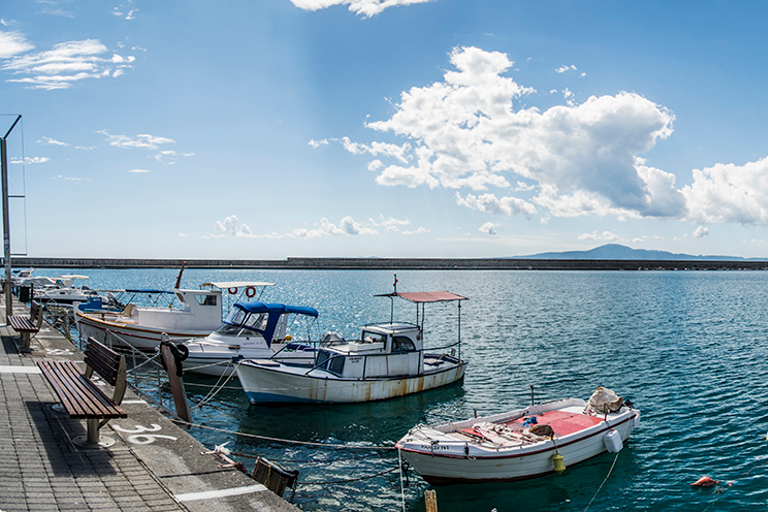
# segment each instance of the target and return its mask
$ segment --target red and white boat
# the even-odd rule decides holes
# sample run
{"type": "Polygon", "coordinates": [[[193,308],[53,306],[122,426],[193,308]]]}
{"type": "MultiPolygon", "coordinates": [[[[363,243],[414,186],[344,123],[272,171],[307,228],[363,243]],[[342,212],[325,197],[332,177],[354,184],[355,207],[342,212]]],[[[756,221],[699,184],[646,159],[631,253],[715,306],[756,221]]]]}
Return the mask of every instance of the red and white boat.
{"type": "Polygon", "coordinates": [[[395,444],[402,454],[429,484],[493,482],[521,480],[563,471],[567,467],[607,452],[618,452],[639,422],[639,411],[606,388],[599,388],[588,402],[578,399],[565,399],[500,414],[433,426],[420,425],[413,428],[395,444]]]}

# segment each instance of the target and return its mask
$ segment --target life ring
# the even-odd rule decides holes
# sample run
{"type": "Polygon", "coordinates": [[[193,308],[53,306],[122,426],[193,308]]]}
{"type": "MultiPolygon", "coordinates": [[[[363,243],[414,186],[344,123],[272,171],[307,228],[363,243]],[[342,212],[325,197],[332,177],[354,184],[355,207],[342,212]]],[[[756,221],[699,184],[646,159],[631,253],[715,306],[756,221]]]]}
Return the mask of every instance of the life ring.
{"type": "Polygon", "coordinates": [[[256,293],[256,289],[254,287],[250,286],[248,288],[247,286],[245,293],[248,298],[252,298],[254,297],[256,293]]]}
{"type": "Polygon", "coordinates": [[[237,294],[238,290],[238,288],[236,287],[230,287],[228,290],[230,295],[231,293],[232,295],[237,294]]]}

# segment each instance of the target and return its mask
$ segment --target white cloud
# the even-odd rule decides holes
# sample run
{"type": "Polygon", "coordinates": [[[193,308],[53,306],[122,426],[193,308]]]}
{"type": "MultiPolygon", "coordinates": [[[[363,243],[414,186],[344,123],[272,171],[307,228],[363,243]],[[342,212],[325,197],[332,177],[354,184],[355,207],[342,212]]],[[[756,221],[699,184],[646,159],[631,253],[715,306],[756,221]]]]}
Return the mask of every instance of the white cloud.
{"type": "Polygon", "coordinates": [[[126,171],[129,173],[140,174],[144,174],[149,173],[152,171],[144,169],[140,169],[136,168],[138,169],[133,169],[126,171]]]}
{"type": "MultiPolygon", "coordinates": [[[[528,201],[510,196],[505,198],[508,211],[527,214],[535,213],[532,203],[552,209],[551,215],[619,214],[623,216],[680,216],[684,210],[684,200],[674,186],[674,175],[644,166],[639,157],[671,134],[674,115],[665,108],[635,93],[622,92],[612,96],[592,96],[579,106],[574,103],[572,94],[567,89],[568,104],[555,106],[544,111],[534,108],[517,108],[520,98],[536,91],[502,75],[514,65],[506,54],[471,48],[455,48],[449,57],[455,69],[446,71],[442,81],[403,92],[392,116],[388,120],[369,122],[366,127],[409,139],[408,146],[389,145],[404,150],[395,157],[400,163],[389,164],[378,162],[368,167],[378,173],[376,183],[389,186],[463,188],[481,191],[493,187],[512,189],[511,183],[525,182],[541,190],[540,196],[528,201]]],[[[344,143],[348,150],[359,154],[375,146],[360,144],[345,138],[344,143]]],[[[473,195],[462,202],[468,207],[473,195]]],[[[486,197],[490,209],[493,195],[486,197]]]]}
{"type": "Polygon", "coordinates": [[[564,65],[554,70],[557,71],[555,72],[560,74],[564,73],[568,71],[576,71],[577,69],[575,65],[564,65]]]}
{"type": "MultiPolygon", "coordinates": [[[[225,218],[224,221],[217,221],[216,224],[217,229],[227,235],[240,238],[253,238],[254,236],[249,226],[241,222],[236,215],[232,215],[225,218]]],[[[216,235],[209,235],[214,238],[218,238],[216,235]]],[[[222,236],[221,233],[218,237],[222,236]]]]}
{"type": "Polygon", "coordinates": [[[495,230],[495,228],[499,226],[499,224],[494,223],[490,222],[486,222],[478,228],[479,231],[486,234],[491,235],[495,235],[497,234],[495,230]]]}
{"type": "Polygon", "coordinates": [[[703,226],[699,226],[694,230],[693,234],[693,238],[701,238],[705,237],[709,235],[709,229],[703,226]]]}
{"type": "Polygon", "coordinates": [[[458,191],[455,195],[458,205],[483,212],[510,216],[519,214],[530,215],[536,214],[536,209],[534,205],[516,197],[505,197],[499,198],[490,193],[477,196],[468,193],[466,197],[462,197],[458,191]]]}
{"type": "Polygon", "coordinates": [[[57,176],[51,178],[52,180],[69,181],[75,182],[86,181],[90,181],[92,180],[86,178],[70,177],[65,176],[61,175],[57,175],[57,176]]]}
{"type": "Polygon", "coordinates": [[[693,184],[683,187],[682,193],[685,197],[688,209],[687,217],[690,222],[704,224],[733,222],[748,225],[768,226],[768,157],[740,166],[733,164],[717,164],[709,168],[693,170],[693,184]]]}
{"type": "Polygon", "coordinates": [[[603,241],[607,241],[614,242],[621,241],[621,237],[617,234],[613,232],[607,231],[599,232],[596,230],[591,233],[585,233],[579,236],[577,240],[603,241]]]}
{"type": "Polygon", "coordinates": [[[33,164],[46,163],[50,161],[50,158],[46,157],[26,157],[22,160],[21,158],[13,158],[8,161],[12,164],[22,164],[29,165],[33,164]]]}
{"type": "Polygon", "coordinates": [[[0,31],[0,59],[7,59],[28,51],[34,49],[34,45],[28,42],[23,34],[15,32],[0,31]]]}
{"type": "Polygon", "coordinates": [[[396,219],[390,216],[388,219],[384,219],[383,216],[380,216],[381,221],[377,223],[374,219],[369,219],[371,225],[376,226],[382,226],[386,231],[391,232],[398,232],[402,226],[407,226],[411,224],[410,220],[404,219],[396,219]]]}
{"type": "Polygon", "coordinates": [[[387,8],[396,6],[416,4],[428,2],[432,0],[291,0],[295,6],[305,10],[313,11],[339,5],[349,5],[348,10],[364,17],[369,18],[382,12],[387,8]]]}
{"type": "MultiPolygon", "coordinates": [[[[26,78],[11,79],[7,81],[28,84],[29,88],[46,90],[63,89],[71,87],[73,83],[85,79],[118,76],[131,67],[135,57],[124,57],[114,54],[110,58],[101,57],[109,50],[97,39],[88,39],[79,41],[71,41],[55,44],[52,50],[34,53],[20,54],[31,49],[29,45],[22,51],[16,51],[10,59],[2,65],[2,69],[10,72],[15,75],[26,75],[26,78]]],[[[6,49],[14,47],[6,44],[6,49]]],[[[0,42],[0,51],[4,48],[0,42]]]]}
{"type": "Polygon", "coordinates": [[[43,136],[38,142],[38,143],[46,145],[53,145],[65,147],[69,147],[71,145],[70,144],[46,137],[43,136]]]}
{"type": "Polygon", "coordinates": [[[180,232],[177,236],[180,238],[185,238],[188,236],[184,233],[180,232]]]}
{"type": "Polygon", "coordinates": [[[311,139],[308,143],[308,145],[314,148],[317,148],[322,145],[329,145],[329,140],[325,139],[318,141],[311,139]]]}
{"type": "Polygon", "coordinates": [[[153,150],[158,149],[160,144],[176,143],[176,141],[172,139],[164,137],[160,137],[147,134],[140,134],[133,138],[125,135],[111,135],[105,130],[101,130],[96,133],[105,135],[110,145],[122,148],[128,148],[151,149],[153,150]]]}
{"type": "Polygon", "coordinates": [[[403,231],[402,234],[407,236],[414,235],[424,234],[429,232],[430,230],[421,226],[415,230],[403,231]]]}

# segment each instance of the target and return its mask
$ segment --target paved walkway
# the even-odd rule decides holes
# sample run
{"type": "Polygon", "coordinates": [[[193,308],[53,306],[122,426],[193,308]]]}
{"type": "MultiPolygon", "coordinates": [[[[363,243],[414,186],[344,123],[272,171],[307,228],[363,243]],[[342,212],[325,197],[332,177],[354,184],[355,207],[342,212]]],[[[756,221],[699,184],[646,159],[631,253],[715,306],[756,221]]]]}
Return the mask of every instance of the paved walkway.
{"type": "MultiPolygon", "coordinates": [[[[294,511],[298,510],[240,471],[217,467],[223,462],[216,455],[202,455],[206,448],[130,391],[123,402],[129,418],[113,420],[101,430],[101,434],[114,438],[117,443],[110,448],[84,449],[72,444],[71,439],[85,433],[85,421],[71,420],[66,413],[55,412],[51,407],[58,401],[35,362],[42,358],[82,360],[82,355],[59,333],[46,324],[32,341],[32,353],[22,354],[18,349],[20,340],[6,323],[4,301],[0,300],[0,335],[2,342],[0,353],[0,506],[0,512],[69,510],[74,511],[237,511],[241,510],[278,511],[294,511]]],[[[14,314],[28,314],[27,308],[14,299],[14,314]]]]}

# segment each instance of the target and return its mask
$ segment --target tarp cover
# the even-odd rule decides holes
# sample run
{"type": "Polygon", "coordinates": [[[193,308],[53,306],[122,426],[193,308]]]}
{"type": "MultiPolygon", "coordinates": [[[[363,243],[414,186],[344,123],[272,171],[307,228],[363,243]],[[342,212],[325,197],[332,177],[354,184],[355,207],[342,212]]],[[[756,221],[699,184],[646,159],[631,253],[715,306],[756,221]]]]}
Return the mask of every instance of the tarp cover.
{"type": "Polygon", "coordinates": [[[432,292],[397,292],[395,295],[415,303],[425,303],[446,301],[465,300],[469,300],[468,298],[446,291],[436,291],[432,292]]]}
{"type": "Polygon", "coordinates": [[[621,407],[623,402],[621,397],[617,396],[615,392],[607,388],[599,387],[592,395],[588,401],[587,408],[599,413],[610,413],[618,411],[621,407]]]}

